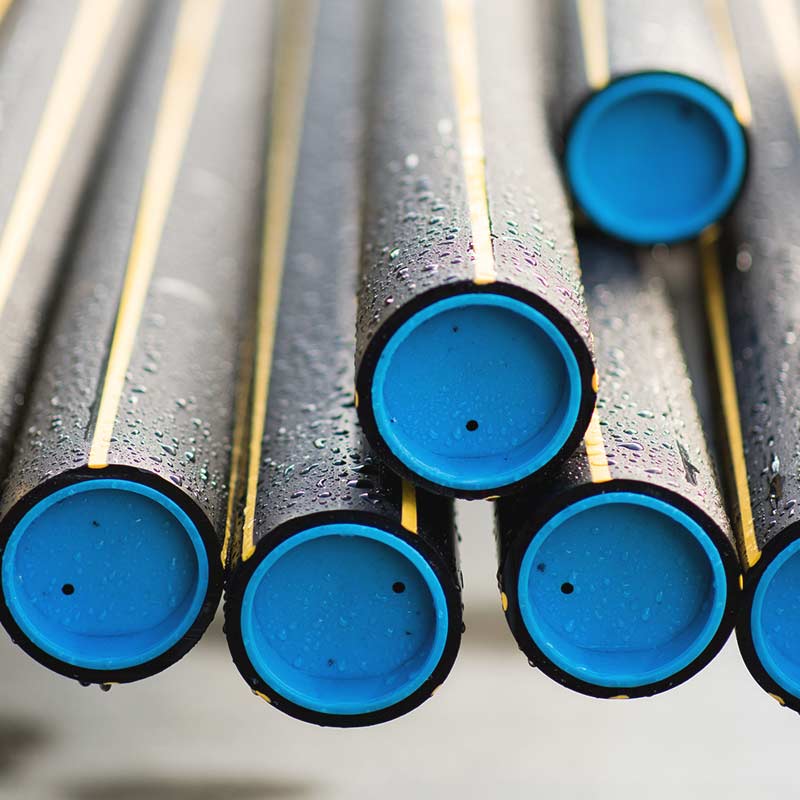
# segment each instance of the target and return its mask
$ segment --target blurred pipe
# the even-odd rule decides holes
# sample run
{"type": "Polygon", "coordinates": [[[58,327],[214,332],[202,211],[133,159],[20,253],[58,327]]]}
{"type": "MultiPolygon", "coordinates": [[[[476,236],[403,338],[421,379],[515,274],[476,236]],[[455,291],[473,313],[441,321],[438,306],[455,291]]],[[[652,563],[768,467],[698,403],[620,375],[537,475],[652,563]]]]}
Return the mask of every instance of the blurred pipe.
{"type": "Polygon", "coordinates": [[[44,666],[85,683],[127,682],[150,676],[177,661],[197,642],[214,615],[222,589],[222,547],[226,518],[234,397],[240,342],[250,309],[260,228],[260,163],[266,131],[265,111],[269,78],[264,56],[271,44],[270,6],[257,0],[160,2],[111,134],[70,255],[70,271],[54,317],[4,493],[0,525],[3,600],[0,618],[14,640],[44,666]]]}
{"type": "Polygon", "coordinates": [[[38,351],[47,330],[51,309],[61,279],[63,258],[112,113],[113,107],[149,10],[148,3],[128,4],[98,0],[82,0],[59,3],[52,7],[39,3],[0,3],[0,106],[3,110],[0,131],[0,337],[3,343],[3,357],[0,363],[0,471],[5,475],[38,351]]]}
{"type": "Polygon", "coordinates": [[[762,687],[782,703],[800,712],[800,526],[796,518],[800,487],[797,465],[800,448],[800,363],[798,359],[800,266],[797,251],[800,229],[796,211],[800,200],[800,106],[795,69],[800,38],[800,17],[796,3],[735,3],[732,8],[736,34],[741,43],[744,71],[753,100],[754,133],[752,170],[740,204],[720,241],[713,231],[701,244],[706,297],[726,443],[724,450],[732,516],[746,570],[743,613],[737,626],[738,643],[748,669],[762,687]]]}
{"type": "Polygon", "coordinates": [[[358,428],[352,393],[352,337],[355,320],[364,92],[371,27],[370,3],[359,0],[294,3],[281,28],[275,75],[281,75],[273,99],[258,332],[254,371],[246,493],[242,522],[232,536],[225,604],[225,630],[234,661],[252,691],[286,714],[317,724],[346,727],[370,725],[400,716],[429,698],[447,676],[457,654],[461,635],[461,604],[452,501],[431,496],[396,477],[377,461],[358,428]]]}
{"type": "Polygon", "coordinates": [[[356,342],[356,381],[359,416],[368,439],[395,471],[431,490],[460,497],[484,497],[517,491],[574,451],[587,427],[594,401],[591,347],[569,214],[545,119],[547,61],[542,45],[549,19],[542,6],[517,0],[473,3],[455,1],[388,0],[381,4],[367,158],[364,242],[356,342]]]}
{"type": "Polygon", "coordinates": [[[593,224],[616,238],[641,244],[691,239],[728,212],[740,192],[747,166],[747,145],[744,128],[750,124],[751,110],[730,25],[726,0],[651,0],[645,3],[628,0],[570,0],[557,4],[562,18],[559,114],[565,121],[565,172],[576,203],[593,224]]]}
{"type": "Polygon", "coordinates": [[[600,377],[597,411],[584,443],[554,480],[534,492],[497,502],[497,532],[500,560],[500,585],[508,623],[523,653],[549,676],[572,690],[599,697],[643,697],[667,690],[690,678],[712,660],[732,631],[739,600],[740,569],[733,537],[720,497],[663,283],[649,271],[640,271],[631,248],[605,240],[584,238],[580,244],[600,377]]]}

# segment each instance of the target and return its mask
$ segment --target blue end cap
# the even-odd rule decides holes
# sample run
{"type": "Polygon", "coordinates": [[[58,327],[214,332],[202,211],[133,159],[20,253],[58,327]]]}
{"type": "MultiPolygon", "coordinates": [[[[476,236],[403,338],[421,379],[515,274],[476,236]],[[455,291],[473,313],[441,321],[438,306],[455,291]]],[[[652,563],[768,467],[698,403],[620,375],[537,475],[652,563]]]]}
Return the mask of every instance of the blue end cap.
{"type": "Polygon", "coordinates": [[[726,605],[727,585],[722,559],[710,538],[694,520],[668,503],[652,497],[631,492],[614,492],[588,497],[565,508],[546,523],[530,542],[522,560],[518,584],[518,605],[527,630],[540,650],[558,667],[582,681],[604,687],[637,687],[664,681],[690,665],[708,646],[720,626],[726,605]]]}
{"type": "Polygon", "coordinates": [[[432,304],[406,321],[390,339],[379,358],[373,379],[372,402],[377,428],[394,455],[413,472],[439,485],[465,490],[488,490],[520,481],[544,466],[562,449],[577,421],[581,397],[581,381],[577,360],[563,335],[549,319],[521,301],[498,294],[476,293],[455,296],[432,304]]]}
{"type": "Polygon", "coordinates": [[[795,540],[781,551],[768,565],[761,576],[755,589],[751,614],[751,633],[756,653],[766,671],[781,687],[794,696],[800,696],[800,540],[795,540]]]}
{"type": "Polygon", "coordinates": [[[97,479],[75,483],[50,494],[29,510],[16,526],[3,553],[2,586],[7,607],[22,632],[40,649],[63,662],[82,668],[100,670],[126,669],[146,663],[167,651],[185,635],[200,613],[208,587],[209,567],[206,550],[196,526],[178,505],[156,489],[129,480],[97,479]]]}
{"type": "Polygon", "coordinates": [[[598,226],[618,238],[640,244],[677,241],[693,237],[724,215],[739,193],[746,172],[747,150],[744,132],[727,102],[708,86],[686,76],[665,73],[644,73],[617,80],[591,98],[581,109],[569,133],[566,151],[566,173],[577,203],[598,226]]]}
{"type": "Polygon", "coordinates": [[[269,685],[294,704],[322,713],[345,715],[363,714],[387,708],[409,697],[431,676],[442,656],[447,638],[449,619],[443,587],[422,555],[402,539],[376,528],[354,524],[330,524],[304,530],[280,544],[263,559],[247,583],[241,610],[241,625],[244,647],[254,668],[269,685]]]}

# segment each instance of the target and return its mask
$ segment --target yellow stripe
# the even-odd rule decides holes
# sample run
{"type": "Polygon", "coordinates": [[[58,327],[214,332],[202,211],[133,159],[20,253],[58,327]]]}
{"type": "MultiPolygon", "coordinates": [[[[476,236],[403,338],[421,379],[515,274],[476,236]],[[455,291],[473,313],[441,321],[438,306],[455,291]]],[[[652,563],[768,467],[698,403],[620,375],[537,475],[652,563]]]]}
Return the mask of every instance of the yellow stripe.
{"type": "Polygon", "coordinates": [[[231,451],[231,464],[229,481],[225,531],[221,555],[222,567],[226,567],[229,550],[239,498],[240,486],[240,478],[243,471],[248,418],[247,411],[250,396],[253,362],[252,347],[248,336],[242,350],[242,356],[240,360],[240,369],[234,413],[235,417],[231,451]]]}
{"type": "Polygon", "coordinates": [[[761,4],[762,10],[772,42],[798,130],[800,130],[800,20],[797,9],[792,0],[762,0],[761,4]]]}
{"type": "MultiPolygon", "coordinates": [[[[42,210],[90,89],[95,72],[113,30],[113,24],[121,6],[121,0],[84,0],[79,7],[67,41],[7,219],[0,238],[0,311],[4,308],[42,210]]],[[[0,11],[0,19],[6,13],[9,2],[0,11]]]]}
{"type": "Polygon", "coordinates": [[[609,482],[612,478],[609,467],[598,413],[595,408],[584,439],[585,449],[589,465],[591,479],[593,483],[609,482]]]}
{"type": "Polygon", "coordinates": [[[474,262],[474,282],[479,285],[493,283],[497,277],[491,237],[491,228],[486,184],[485,161],[478,77],[478,64],[472,3],[467,0],[443,0],[451,75],[458,120],[461,159],[464,172],[470,216],[474,262]]]}
{"type": "Polygon", "coordinates": [[[704,282],[706,307],[719,386],[721,403],[740,518],[740,547],[746,567],[751,567],[757,562],[761,555],[756,541],[744,451],[740,417],[729,334],[718,247],[718,230],[712,226],[701,237],[699,243],[704,282]]]}
{"type": "Polygon", "coordinates": [[[1,25],[5,17],[13,2],[13,0],[0,0],[0,23],[1,25]]]}
{"type": "Polygon", "coordinates": [[[579,23],[585,70],[587,82],[592,89],[597,90],[601,89],[607,85],[610,79],[610,71],[608,53],[606,25],[605,6],[604,0],[577,0],[579,23]]]}
{"type": "Polygon", "coordinates": [[[417,506],[416,497],[416,490],[413,484],[403,479],[402,485],[401,525],[405,529],[417,535],[418,532],[417,506]]]}
{"type": "Polygon", "coordinates": [[[305,105],[311,63],[317,5],[316,0],[306,0],[301,3],[285,3],[282,10],[281,34],[278,39],[271,110],[271,129],[266,168],[267,177],[258,309],[253,398],[251,413],[247,484],[243,529],[242,560],[246,560],[255,552],[254,537],[255,507],[269,389],[277,315],[282,281],[305,105]]]}
{"type": "Polygon", "coordinates": [[[98,469],[106,466],[115,422],[128,368],[170,204],[212,46],[222,4],[220,0],[183,0],[175,34],[171,59],[161,99],[122,291],[89,458],[89,467],[98,469]]]}
{"type": "Polygon", "coordinates": [[[749,126],[752,121],[752,108],[730,15],[728,0],[707,0],[708,14],[720,46],[725,69],[731,82],[733,112],[742,126],[749,126]]]}

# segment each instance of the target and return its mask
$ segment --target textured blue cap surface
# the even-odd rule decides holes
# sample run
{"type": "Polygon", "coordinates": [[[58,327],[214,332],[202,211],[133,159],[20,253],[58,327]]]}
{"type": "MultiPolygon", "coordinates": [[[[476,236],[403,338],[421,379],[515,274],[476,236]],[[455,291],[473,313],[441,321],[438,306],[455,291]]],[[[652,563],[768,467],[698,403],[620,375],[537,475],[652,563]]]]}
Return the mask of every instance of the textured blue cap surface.
{"type": "Polygon", "coordinates": [[[463,294],[433,303],[403,324],[385,346],[375,370],[372,389],[372,402],[378,430],[396,457],[417,474],[437,484],[462,490],[482,490],[505,486],[527,477],[548,463],[561,449],[576,425],[581,397],[581,383],[577,360],[562,333],[543,314],[516,299],[495,293],[463,294]]]}
{"type": "Polygon", "coordinates": [[[755,650],[766,672],[781,686],[793,695],[800,696],[800,540],[795,540],[781,551],[768,565],[761,576],[756,587],[751,612],[751,631],[755,650]]]}
{"type": "Polygon", "coordinates": [[[719,628],[726,607],[727,585],[722,559],[710,538],[694,520],[665,501],[633,492],[609,492],[582,499],[561,510],[536,533],[523,556],[518,581],[518,603],[524,623],[537,647],[558,667],[578,679],[604,687],[635,687],[663,681],[687,667],[705,650],[719,628]]]}
{"type": "Polygon", "coordinates": [[[33,506],[15,527],[5,549],[2,565],[2,587],[7,607],[22,632],[44,652],[67,663],[84,668],[102,670],[122,669],[143,664],[167,651],[185,635],[200,613],[208,587],[209,569],[207,553],[197,527],[176,503],[152,487],[128,480],[98,479],[74,483],[50,494],[33,506]]]}
{"type": "Polygon", "coordinates": [[[566,150],[566,170],[571,189],[580,207],[603,230],[624,240],[642,244],[677,241],[695,236],[727,211],[740,191],[746,170],[747,150],[744,132],[729,104],[712,89],[686,76],[667,73],[644,73],[618,79],[596,94],[581,108],[569,132],[566,150]]]}
{"type": "Polygon", "coordinates": [[[248,581],[241,608],[241,628],[245,651],[258,674],[285,698],[302,707],[329,714],[362,714],[390,707],[412,694],[430,677],[442,657],[448,633],[449,618],[443,589],[431,566],[417,550],[398,537],[378,528],[355,524],[329,524],[306,529],[288,538],[265,556],[248,581]]]}

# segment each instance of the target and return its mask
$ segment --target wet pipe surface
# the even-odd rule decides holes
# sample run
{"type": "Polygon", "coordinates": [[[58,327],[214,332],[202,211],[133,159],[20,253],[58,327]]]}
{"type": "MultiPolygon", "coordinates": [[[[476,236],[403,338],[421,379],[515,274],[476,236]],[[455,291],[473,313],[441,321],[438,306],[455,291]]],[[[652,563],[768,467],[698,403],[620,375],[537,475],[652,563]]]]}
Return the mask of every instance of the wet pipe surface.
{"type": "MultiPolygon", "coordinates": [[[[50,310],[63,241],[69,241],[70,262],[30,397],[22,410],[8,414],[9,429],[20,427],[4,501],[4,537],[39,524],[27,514],[58,495],[62,515],[79,521],[87,541],[126,544],[114,534],[92,541],[103,493],[128,492],[122,505],[141,522],[147,514],[137,509],[142,502],[172,534],[157,539],[161,557],[193,565],[199,573],[186,583],[197,588],[200,610],[178,642],[139,665],[80,665],[31,642],[30,632],[7,607],[2,614],[14,637],[50,667],[85,681],[135,680],[167,666],[197,642],[218,601],[225,559],[233,576],[246,574],[288,532],[305,504],[327,519],[331,496],[342,501],[348,514],[358,504],[375,516],[363,517],[435,564],[433,584],[445,586],[452,630],[460,630],[460,586],[450,505],[403,480],[415,476],[425,487],[451,494],[490,496],[530,486],[531,492],[547,491],[532,473],[553,471],[576,447],[588,425],[585,457],[591,484],[615,481],[614,471],[632,452],[612,454],[602,441],[603,407],[590,427],[596,380],[569,215],[551,143],[548,116],[561,85],[543,80],[547,49],[534,42],[538,12],[512,1],[474,10],[460,3],[367,9],[342,5],[386,47],[363,47],[370,80],[358,87],[358,114],[343,115],[342,130],[369,129],[364,164],[363,198],[359,187],[341,208],[343,226],[316,217],[318,197],[283,198],[283,247],[267,253],[275,238],[267,235],[265,251],[286,281],[286,307],[307,308],[307,324],[324,307],[326,332],[308,333],[329,346],[319,395],[331,398],[331,434],[312,437],[300,427],[277,424],[275,411],[314,406],[292,397],[298,360],[324,350],[302,349],[280,311],[278,284],[254,280],[261,228],[264,143],[293,137],[261,112],[287,75],[263,70],[243,84],[234,65],[269,50],[274,34],[271,8],[208,2],[201,11],[189,1],[135,9],[116,17],[113,3],[86,25],[91,0],[75,4],[73,44],[66,43],[61,62],[72,86],[86,87],[97,72],[96,118],[77,114],[80,92],[61,120],[81,121],[52,132],[44,97],[31,93],[31,108],[22,117],[50,131],[47,152],[61,154],[48,171],[19,176],[17,194],[8,196],[10,237],[0,242],[8,286],[30,253],[16,203],[57,231],[31,269],[31,304],[12,326],[22,332],[21,368],[8,377],[16,408],[39,340],[24,331],[50,310]],[[491,484],[449,485],[404,464],[377,428],[369,371],[377,369],[380,351],[425,305],[464,296],[479,306],[489,297],[522,304],[576,371],[566,383],[579,388],[573,424],[548,452],[547,465],[522,458],[524,468],[491,484]],[[338,230],[367,210],[360,230],[354,225],[346,248],[362,242],[362,285],[356,325],[342,311],[355,288],[346,270],[337,278],[347,285],[319,300],[302,280],[321,282],[313,271],[331,257],[315,245],[324,221],[338,230]],[[317,463],[340,467],[335,437],[348,439],[354,472],[335,472],[341,496],[291,466],[307,445],[317,463]],[[257,287],[260,301],[252,394],[237,388],[250,367],[238,368],[257,287]],[[99,163],[98,182],[84,199],[88,167],[96,154],[116,86],[123,100],[99,163]],[[345,359],[356,327],[357,402],[374,456],[355,423],[345,359]],[[260,408],[236,430],[234,409],[260,408]],[[220,118],[258,120],[234,127],[234,135],[219,125],[220,118]],[[88,510],[82,488],[95,483],[98,494],[88,510]],[[85,215],[67,240],[80,197],[85,215]],[[141,64],[126,61],[135,43],[142,48],[141,64]],[[265,327],[278,335],[263,348],[265,327]],[[401,473],[400,479],[379,462],[384,458],[401,473]],[[51,186],[69,187],[63,196],[48,193],[51,186]],[[295,472],[309,488],[292,488],[295,472]],[[332,318],[344,325],[332,338],[332,318]],[[538,175],[536,192],[525,176],[538,175]]],[[[749,123],[748,85],[757,83],[762,70],[785,71],[786,33],[768,15],[758,20],[776,43],[774,63],[743,65],[745,91],[725,36],[747,23],[736,3],[730,32],[715,14],[703,21],[716,36],[714,49],[698,47],[697,76],[729,101],[740,123],[749,123]]],[[[765,523],[752,452],[760,440],[746,415],[761,406],[741,404],[754,544],[739,518],[743,555],[776,552],[793,527],[765,523]]],[[[492,425],[494,386],[477,412],[463,402],[441,404],[458,422],[437,455],[445,460],[466,443],[468,462],[487,439],[506,440],[492,425]]],[[[290,146],[299,148],[298,183],[305,192],[312,174],[333,208],[342,198],[335,159],[301,126],[290,146]]],[[[586,81],[603,72],[600,44],[606,47],[605,77],[634,68],[617,54],[630,54],[614,3],[602,4],[605,40],[591,44],[582,29],[586,81]]],[[[85,589],[73,574],[58,575],[43,589],[70,635],[107,628],[93,600],[82,619],[68,610],[85,589]]],[[[782,464],[777,454],[768,467],[771,516],[792,517],[782,464]]],[[[477,375],[482,329],[461,305],[447,335],[469,333],[467,364],[477,375]]],[[[678,447],[686,478],[708,475],[700,447],[678,447]]],[[[723,520],[705,506],[702,525],[730,561],[723,520]]],[[[0,33],[44,29],[12,5],[0,33]]],[[[287,162],[281,156],[267,163],[267,230],[277,199],[268,193],[272,176],[286,176],[287,162]]],[[[747,395],[746,348],[731,336],[740,396],[747,395]]],[[[333,113],[324,102],[297,109],[322,130],[333,113]]],[[[413,579],[391,580],[386,596],[412,603],[413,579]]],[[[439,679],[454,660],[457,636],[449,632],[439,679]]],[[[163,596],[171,616],[184,589],[170,585],[163,596]]],[[[52,19],[53,39],[65,40],[68,15],[52,19]]],[[[689,514],[712,501],[713,488],[683,507],[689,514]]],[[[564,599],[580,594],[578,584],[566,579],[557,587],[564,599]]],[[[345,39],[334,23],[322,29],[327,43],[345,39]]],[[[125,511],[106,511],[116,530],[124,528],[125,511]]],[[[738,297],[726,278],[725,294],[733,316],[738,297]]],[[[42,559],[35,547],[21,553],[19,564],[42,559]]],[[[20,151],[2,168],[11,170],[27,163],[20,151]]],[[[774,556],[747,574],[749,588],[774,556]]],[[[735,261],[741,267],[755,251],[740,248],[735,261]]],[[[97,564],[113,581],[105,551],[97,564]]],[[[437,687],[427,684],[405,711],[437,687]]],[[[318,70],[323,45],[308,58],[318,70]]],[[[757,340],[769,320],[758,318],[757,340]]]]}

